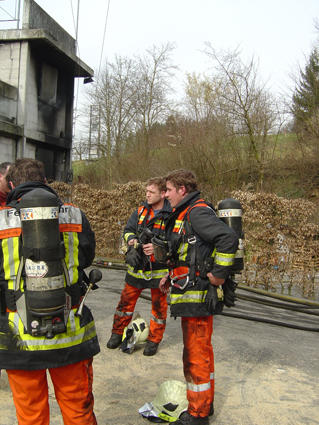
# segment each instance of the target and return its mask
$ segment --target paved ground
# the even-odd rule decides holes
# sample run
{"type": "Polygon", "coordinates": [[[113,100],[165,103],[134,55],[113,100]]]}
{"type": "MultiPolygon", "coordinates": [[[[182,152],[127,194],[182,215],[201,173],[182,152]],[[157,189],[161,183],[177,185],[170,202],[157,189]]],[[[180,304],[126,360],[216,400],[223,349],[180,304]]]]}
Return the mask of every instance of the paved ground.
{"type": "MultiPolygon", "coordinates": [[[[319,425],[319,342],[318,333],[308,332],[277,326],[224,316],[216,316],[214,323],[214,332],[213,341],[215,353],[216,385],[215,414],[209,423],[219,425],[319,425]]],[[[101,353],[94,359],[94,383],[95,411],[99,425],[146,425],[152,423],[138,415],[138,410],[144,403],[153,399],[160,383],[168,379],[176,379],[184,381],[182,367],[182,340],[179,320],[169,319],[164,339],[156,356],[152,357],[144,357],[141,348],[130,356],[117,350],[110,350],[105,347],[110,331],[114,309],[119,299],[118,291],[123,287],[124,271],[104,270],[100,289],[89,295],[88,302],[94,314],[101,346],[101,353]]],[[[0,425],[13,425],[17,423],[5,372],[0,380],[0,425]]],[[[50,389],[51,425],[62,425],[62,419],[51,387],[50,389]]],[[[149,319],[150,311],[150,301],[140,298],[136,309],[145,319],[149,319]]],[[[266,307],[249,305],[239,302],[236,310],[251,309],[254,315],[265,315],[266,307]]],[[[296,317],[293,313],[268,310],[271,317],[279,320],[296,317]]],[[[308,324],[319,328],[318,317],[311,316],[307,320],[308,324]]]]}

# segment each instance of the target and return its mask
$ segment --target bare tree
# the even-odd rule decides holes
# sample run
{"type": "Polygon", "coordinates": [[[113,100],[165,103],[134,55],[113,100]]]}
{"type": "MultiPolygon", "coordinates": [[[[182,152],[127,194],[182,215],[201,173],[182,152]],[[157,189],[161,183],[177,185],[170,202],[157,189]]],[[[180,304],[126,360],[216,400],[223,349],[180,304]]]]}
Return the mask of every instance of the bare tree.
{"type": "Polygon", "coordinates": [[[168,43],[160,47],[153,46],[151,49],[147,50],[147,54],[143,57],[137,59],[137,64],[138,74],[135,106],[136,110],[136,129],[142,136],[142,143],[145,160],[145,164],[149,164],[150,154],[150,132],[155,123],[164,122],[171,112],[168,93],[172,91],[170,84],[173,72],[177,68],[172,65],[170,57],[174,47],[172,44],[168,43]]]}
{"type": "Polygon", "coordinates": [[[259,177],[259,188],[262,188],[266,161],[269,160],[269,152],[274,153],[274,149],[269,149],[270,139],[268,135],[279,132],[281,124],[281,116],[275,100],[264,84],[260,83],[258,76],[258,67],[253,57],[248,64],[243,63],[239,56],[238,50],[231,52],[225,52],[219,53],[214,49],[210,43],[206,43],[206,48],[205,52],[212,60],[214,64],[214,71],[211,78],[217,88],[218,94],[218,105],[219,113],[226,117],[228,126],[236,137],[243,142],[247,141],[248,145],[249,159],[257,165],[259,177]]]}

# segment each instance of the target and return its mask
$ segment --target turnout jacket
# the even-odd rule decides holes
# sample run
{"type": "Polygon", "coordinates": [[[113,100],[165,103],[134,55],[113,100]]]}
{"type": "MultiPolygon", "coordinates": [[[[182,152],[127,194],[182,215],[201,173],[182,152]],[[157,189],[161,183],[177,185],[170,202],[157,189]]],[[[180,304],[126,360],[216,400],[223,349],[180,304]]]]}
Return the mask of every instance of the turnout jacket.
{"type": "Polygon", "coordinates": [[[200,192],[196,191],[187,195],[168,218],[166,222],[166,237],[171,246],[172,256],[170,263],[171,295],[171,315],[175,317],[184,316],[194,317],[199,316],[207,316],[211,314],[206,310],[205,297],[210,283],[207,277],[207,272],[211,272],[215,277],[227,278],[233,265],[238,244],[238,237],[234,231],[218,218],[213,208],[200,198],[200,192]]]}
{"type": "MultiPolygon", "coordinates": [[[[139,240],[142,232],[146,227],[152,231],[153,235],[157,236],[165,234],[165,219],[170,214],[172,210],[169,203],[165,198],[163,208],[155,215],[152,206],[146,202],[135,210],[128,220],[123,233],[123,238],[127,244],[132,238],[139,240]]],[[[127,271],[125,279],[127,283],[138,288],[158,288],[160,279],[166,275],[168,271],[167,267],[164,265],[156,262],[153,255],[147,258],[143,253],[143,259],[137,270],[129,265],[127,271]]]]}
{"type": "MultiPolygon", "coordinates": [[[[41,188],[57,195],[51,187],[39,182],[29,182],[20,185],[10,192],[7,201],[7,206],[0,208],[0,281],[2,296],[2,309],[0,319],[0,369],[19,369],[30,370],[50,368],[68,365],[92,357],[100,351],[93,317],[88,307],[84,306],[82,318],[74,316],[83,291],[82,284],[83,269],[91,265],[95,252],[95,237],[90,225],[83,212],[72,204],[63,204],[59,199],[59,222],[60,238],[64,241],[65,251],[65,262],[69,273],[70,285],[67,289],[71,291],[72,307],[70,311],[65,332],[54,335],[54,337],[49,339],[44,336],[32,336],[28,334],[12,302],[18,268],[20,261],[22,245],[21,240],[21,221],[17,209],[20,199],[27,193],[36,188],[41,188]]],[[[22,275],[20,290],[24,291],[23,282],[24,272],[22,275]]]]}

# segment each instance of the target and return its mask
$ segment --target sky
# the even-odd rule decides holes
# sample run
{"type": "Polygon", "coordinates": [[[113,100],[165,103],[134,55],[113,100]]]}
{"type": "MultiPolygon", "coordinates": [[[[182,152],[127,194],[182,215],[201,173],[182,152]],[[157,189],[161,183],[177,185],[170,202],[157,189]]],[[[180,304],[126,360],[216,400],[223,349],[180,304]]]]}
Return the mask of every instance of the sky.
{"type": "MultiPolygon", "coordinates": [[[[113,62],[115,55],[130,57],[144,54],[152,45],[160,46],[170,42],[176,45],[172,58],[173,63],[179,67],[178,77],[175,81],[176,86],[181,85],[186,72],[206,73],[212,63],[202,52],[205,47],[205,42],[209,42],[216,49],[233,50],[239,48],[244,62],[253,56],[258,61],[260,75],[270,89],[277,93],[285,92],[288,86],[292,84],[291,75],[296,75],[299,66],[303,67],[306,59],[315,45],[319,46],[319,33],[315,28],[315,21],[319,21],[319,0],[35,0],[38,4],[75,38],[77,10],[79,10],[78,33],[79,57],[97,73],[107,60],[113,62]],[[106,27],[103,50],[102,50],[104,31],[106,27]],[[108,17],[106,22],[107,9],[108,17]]],[[[3,9],[13,9],[18,0],[0,0],[0,19],[3,19],[3,9]]]]}

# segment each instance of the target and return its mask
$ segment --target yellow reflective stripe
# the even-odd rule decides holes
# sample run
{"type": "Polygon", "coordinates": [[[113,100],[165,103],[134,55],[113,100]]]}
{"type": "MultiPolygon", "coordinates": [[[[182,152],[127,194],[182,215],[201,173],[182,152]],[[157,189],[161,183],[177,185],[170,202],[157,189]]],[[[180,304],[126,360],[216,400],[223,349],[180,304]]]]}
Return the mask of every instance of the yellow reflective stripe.
{"type": "Polygon", "coordinates": [[[44,337],[35,337],[24,333],[24,326],[17,313],[9,313],[9,320],[11,324],[11,327],[15,333],[19,335],[19,341],[20,349],[29,351],[44,350],[49,350],[66,348],[80,344],[96,336],[96,331],[94,321],[93,321],[82,327],[80,327],[80,319],[74,315],[75,309],[70,312],[72,320],[68,320],[66,332],[56,335],[51,340],[44,337]],[[72,329],[74,324],[75,322],[75,329],[72,329]]]}
{"type": "Polygon", "coordinates": [[[176,220],[174,225],[173,232],[178,232],[183,223],[183,220],[176,220]]]}
{"type": "Polygon", "coordinates": [[[216,248],[214,248],[213,253],[212,251],[211,257],[214,258],[216,254],[216,248]]]}
{"type": "Polygon", "coordinates": [[[126,243],[128,239],[130,236],[135,236],[135,234],[133,233],[125,233],[124,235],[124,239],[126,243]]]}
{"type": "Polygon", "coordinates": [[[3,239],[2,242],[3,260],[4,276],[8,283],[8,289],[15,290],[15,280],[18,269],[20,259],[19,254],[19,237],[13,237],[11,238],[3,239]]]}
{"type": "Polygon", "coordinates": [[[168,269],[164,269],[148,271],[138,270],[135,272],[133,267],[129,265],[128,264],[127,269],[128,273],[132,276],[138,278],[144,279],[145,278],[156,278],[156,279],[164,277],[168,273],[168,269]]]}
{"type": "Polygon", "coordinates": [[[230,266],[234,264],[235,254],[236,253],[230,254],[216,252],[215,259],[215,263],[219,265],[226,266],[230,266]]]}
{"type": "Polygon", "coordinates": [[[175,304],[184,303],[203,303],[205,300],[205,296],[207,292],[207,290],[203,290],[205,291],[187,291],[183,294],[172,294],[170,295],[171,301],[171,305],[175,304]]]}
{"type": "Polygon", "coordinates": [[[179,260],[184,261],[186,261],[186,259],[188,251],[188,244],[186,241],[185,243],[181,243],[179,247],[177,252],[179,255],[179,260]]]}
{"type": "Polygon", "coordinates": [[[78,278],[79,254],[78,250],[79,244],[78,233],[74,232],[63,232],[63,236],[65,248],[65,261],[69,272],[69,276],[71,284],[78,282],[78,278]]]}

